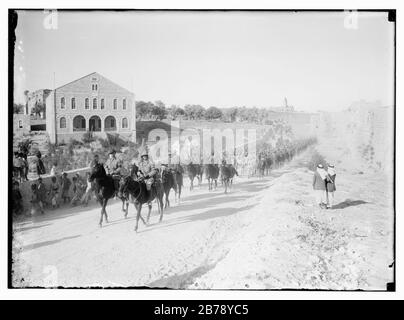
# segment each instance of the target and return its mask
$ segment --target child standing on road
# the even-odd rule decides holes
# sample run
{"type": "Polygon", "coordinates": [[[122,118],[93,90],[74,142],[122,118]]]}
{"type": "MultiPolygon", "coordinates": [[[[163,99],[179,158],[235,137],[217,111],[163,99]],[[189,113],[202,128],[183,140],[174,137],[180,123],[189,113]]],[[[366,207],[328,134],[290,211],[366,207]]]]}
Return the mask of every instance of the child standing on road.
{"type": "Polygon", "coordinates": [[[46,206],[47,204],[46,196],[47,194],[47,190],[45,185],[43,182],[41,176],[38,180],[38,184],[37,189],[39,201],[42,202],[43,206],[46,206]]]}
{"type": "Polygon", "coordinates": [[[61,183],[61,187],[62,191],[61,198],[63,199],[63,203],[69,203],[71,199],[70,198],[69,192],[71,183],[70,179],[67,177],[67,173],[65,171],[62,175],[61,183]]]}
{"type": "Polygon", "coordinates": [[[22,201],[22,197],[21,193],[19,189],[19,182],[14,180],[13,185],[12,197],[13,203],[13,213],[16,215],[20,215],[23,211],[22,201]]]}
{"type": "Polygon", "coordinates": [[[327,199],[327,208],[331,209],[333,207],[334,203],[334,194],[336,190],[335,182],[336,174],[335,170],[334,165],[330,164],[328,164],[328,170],[327,168],[328,178],[326,183],[327,199]]]}
{"type": "Polygon", "coordinates": [[[92,189],[92,185],[90,179],[90,174],[88,171],[86,175],[87,177],[87,184],[86,188],[85,193],[82,199],[82,204],[85,206],[89,205],[88,204],[88,202],[91,198],[92,189]]]}
{"type": "Polygon", "coordinates": [[[55,209],[59,207],[58,201],[59,193],[59,186],[57,182],[57,180],[55,176],[54,176],[52,177],[51,178],[51,184],[49,193],[50,195],[51,200],[52,208],[55,209]]]}
{"type": "Polygon", "coordinates": [[[323,165],[322,164],[318,164],[315,172],[313,178],[313,183],[312,183],[316,198],[316,202],[318,206],[322,209],[325,209],[326,205],[325,203],[326,183],[327,173],[324,169],[323,165]]]}
{"type": "Polygon", "coordinates": [[[73,180],[73,185],[72,190],[74,195],[71,201],[71,203],[73,206],[77,205],[79,201],[80,201],[83,194],[84,189],[83,191],[84,186],[82,185],[81,180],[78,179],[77,176],[75,176],[71,179],[73,180]]]}
{"type": "Polygon", "coordinates": [[[32,194],[31,197],[31,201],[30,201],[32,205],[31,208],[31,215],[35,215],[39,208],[40,213],[44,215],[43,204],[38,194],[38,187],[35,183],[31,185],[31,190],[32,194]]]}

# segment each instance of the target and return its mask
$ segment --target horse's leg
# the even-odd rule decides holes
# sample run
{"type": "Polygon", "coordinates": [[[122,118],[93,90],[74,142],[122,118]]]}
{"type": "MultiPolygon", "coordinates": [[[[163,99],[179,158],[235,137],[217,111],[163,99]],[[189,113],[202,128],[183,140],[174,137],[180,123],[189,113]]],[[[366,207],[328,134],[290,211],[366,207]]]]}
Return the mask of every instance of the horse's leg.
{"type": "Polygon", "coordinates": [[[161,195],[157,195],[157,202],[159,207],[159,211],[160,215],[159,222],[161,222],[163,218],[163,210],[164,212],[163,206],[162,193],[161,195]]]}
{"type": "Polygon", "coordinates": [[[180,183],[178,186],[178,203],[180,203],[181,192],[182,186],[180,183]]]}
{"type": "MultiPolygon", "coordinates": [[[[138,203],[138,205],[134,204],[137,210],[136,220],[135,231],[136,233],[138,229],[139,219],[141,217],[141,213],[142,205],[141,203],[138,203]]],[[[143,221],[143,218],[142,219],[143,221]]]]}
{"type": "Polygon", "coordinates": [[[169,195],[170,191],[169,189],[165,191],[165,207],[166,209],[169,205],[169,195]]]}
{"type": "Polygon", "coordinates": [[[169,199],[170,189],[167,194],[167,198],[166,198],[168,205],[169,208],[170,206],[170,200],[169,199]]]}
{"type": "Polygon", "coordinates": [[[102,205],[101,206],[101,211],[99,223],[99,227],[102,227],[103,217],[103,213],[104,209],[102,205]]]}
{"type": "Polygon", "coordinates": [[[127,200],[126,201],[126,206],[125,213],[124,217],[127,218],[128,212],[129,203],[129,199],[127,200]]]}
{"type": "Polygon", "coordinates": [[[106,208],[108,201],[108,199],[105,199],[104,202],[103,210],[104,210],[105,220],[108,224],[109,221],[108,220],[107,211],[106,213],[106,208]]]}
{"type": "Polygon", "coordinates": [[[147,223],[149,223],[151,212],[152,208],[152,204],[150,200],[147,204],[148,204],[148,209],[149,209],[147,217],[147,223]]]}

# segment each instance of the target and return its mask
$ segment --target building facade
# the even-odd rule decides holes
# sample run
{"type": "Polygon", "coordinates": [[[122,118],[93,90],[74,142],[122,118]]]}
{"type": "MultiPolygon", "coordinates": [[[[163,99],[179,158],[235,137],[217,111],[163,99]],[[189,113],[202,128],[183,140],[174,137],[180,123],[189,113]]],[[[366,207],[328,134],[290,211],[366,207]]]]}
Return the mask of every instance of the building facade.
{"type": "Polygon", "coordinates": [[[82,138],[84,133],[89,132],[96,136],[106,137],[106,133],[118,134],[135,142],[136,136],[136,112],[134,94],[95,72],[52,90],[46,100],[46,129],[50,137],[51,143],[56,143],[67,142],[71,137],[78,140],[82,138]]]}
{"type": "MultiPolygon", "coordinates": [[[[24,110],[26,114],[32,114],[32,110],[37,106],[40,105],[44,105],[44,109],[46,109],[46,100],[49,95],[51,91],[52,90],[46,89],[41,89],[31,92],[30,91],[27,95],[27,101],[26,110],[24,110]]],[[[41,119],[45,119],[46,115],[45,112],[44,112],[40,114],[41,119]]]]}

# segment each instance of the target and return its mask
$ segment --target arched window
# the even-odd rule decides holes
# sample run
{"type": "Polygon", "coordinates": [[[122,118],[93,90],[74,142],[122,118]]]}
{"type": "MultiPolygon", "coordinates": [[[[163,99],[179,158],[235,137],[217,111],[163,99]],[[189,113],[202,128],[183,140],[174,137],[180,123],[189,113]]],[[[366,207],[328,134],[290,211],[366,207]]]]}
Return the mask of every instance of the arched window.
{"type": "Polygon", "coordinates": [[[113,109],[116,110],[117,108],[117,99],[114,99],[113,102],[113,109]]]}
{"type": "Polygon", "coordinates": [[[73,123],[73,131],[85,131],[86,129],[86,121],[84,117],[80,115],[79,115],[75,117],[74,116],[73,123]]]}
{"type": "Polygon", "coordinates": [[[95,97],[93,100],[93,109],[97,109],[97,100],[95,97]]]}
{"type": "Polygon", "coordinates": [[[101,131],[101,121],[100,117],[96,116],[92,116],[89,120],[89,130],[92,131],[101,131]]]}
{"type": "Polygon", "coordinates": [[[101,109],[104,109],[105,107],[105,101],[103,97],[101,100],[101,109]]]}
{"type": "Polygon", "coordinates": [[[19,120],[18,123],[20,125],[18,125],[20,129],[23,128],[23,124],[22,120],[19,120]]]}
{"type": "Polygon", "coordinates": [[[123,118],[122,121],[122,128],[128,128],[128,119],[127,118],[123,118]]]}
{"type": "Polygon", "coordinates": [[[85,98],[85,109],[89,109],[89,98],[85,98]]]}
{"type": "Polygon", "coordinates": [[[65,117],[61,117],[60,120],[60,128],[62,129],[66,128],[66,119],[65,117]]]}
{"type": "Polygon", "coordinates": [[[116,122],[114,117],[113,116],[109,116],[105,118],[104,123],[104,130],[107,131],[115,131],[117,130],[116,126],[116,122]]]}
{"type": "Polygon", "coordinates": [[[64,109],[65,107],[65,98],[63,97],[61,97],[61,109],[64,109]]]}
{"type": "Polygon", "coordinates": [[[75,98],[71,98],[71,109],[76,109],[76,107],[75,98]]]}
{"type": "Polygon", "coordinates": [[[122,102],[123,110],[126,110],[126,99],[124,98],[122,102]]]}

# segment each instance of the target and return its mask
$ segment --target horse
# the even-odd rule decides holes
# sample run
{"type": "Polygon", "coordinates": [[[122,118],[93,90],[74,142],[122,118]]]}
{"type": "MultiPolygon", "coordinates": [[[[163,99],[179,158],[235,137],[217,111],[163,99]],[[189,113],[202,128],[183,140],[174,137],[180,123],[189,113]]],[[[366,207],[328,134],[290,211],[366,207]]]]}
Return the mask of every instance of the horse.
{"type": "Polygon", "coordinates": [[[205,166],[205,175],[208,181],[208,186],[209,190],[212,190],[213,188],[213,181],[215,184],[215,190],[217,187],[217,180],[219,176],[220,169],[219,168],[216,164],[208,164],[206,165],[205,166]]]}
{"type": "Polygon", "coordinates": [[[176,183],[174,174],[172,169],[166,168],[162,170],[162,183],[165,195],[165,203],[164,208],[166,208],[170,206],[169,198],[170,190],[174,189],[176,196],[177,194],[177,183],[176,183]]]}
{"type": "Polygon", "coordinates": [[[230,167],[225,164],[222,164],[220,167],[221,180],[222,180],[225,190],[225,195],[227,192],[227,190],[229,186],[230,181],[231,171],[230,167]]]}
{"type": "Polygon", "coordinates": [[[268,176],[273,162],[272,158],[270,155],[266,157],[265,162],[265,175],[268,176]]]}
{"type": "Polygon", "coordinates": [[[261,179],[264,176],[266,163],[265,162],[265,161],[262,157],[258,159],[257,166],[257,174],[261,179]]]}
{"type": "Polygon", "coordinates": [[[203,166],[199,164],[195,164],[195,165],[197,169],[197,173],[196,175],[198,179],[198,186],[200,186],[202,182],[203,172],[204,171],[203,166]]]}
{"type": "MultiPolygon", "coordinates": [[[[190,190],[193,190],[194,186],[193,185],[194,178],[197,177],[200,170],[199,166],[192,163],[191,163],[186,166],[189,179],[190,179],[190,190]]],[[[199,181],[199,176],[198,179],[199,181]]]]}
{"type": "Polygon", "coordinates": [[[101,211],[101,215],[99,223],[99,226],[102,227],[103,219],[105,214],[105,219],[108,224],[108,218],[106,210],[106,206],[109,199],[114,197],[116,192],[114,181],[111,175],[107,175],[103,165],[100,164],[93,166],[90,175],[89,180],[92,184],[94,189],[94,193],[96,198],[102,207],[101,211]]]}
{"type": "Polygon", "coordinates": [[[229,183],[230,187],[231,187],[233,183],[233,180],[234,176],[239,176],[237,171],[235,167],[231,164],[228,165],[228,166],[230,170],[230,175],[229,179],[230,185],[229,183]]]}
{"type": "MultiPolygon", "coordinates": [[[[126,176],[121,178],[119,186],[119,194],[129,194],[134,205],[137,211],[136,217],[136,221],[135,230],[137,233],[139,221],[140,218],[145,225],[149,223],[152,206],[152,202],[155,198],[157,201],[159,214],[160,214],[159,222],[161,222],[163,218],[163,200],[164,192],[162,184],[160,182],[156,182],[149,192],[147,189],[146,184],[143,179],[134,179],[130,176],[126,176]],[[142,204],[147,203],[149,209],[147,217],[147,221],[145,221],[141,215],[142,204]]],[[[128,211],[125,212],[125,218],[127,217],[128,211]]]]}
{"type": "Polygon", "coordinates": [[[174,180],[177,188],[176,197],[178,196],[178,203],[180,200],[183,183],[183,169],[180,164],[176,164],[173,169],[174,175],[174,180]]]}

